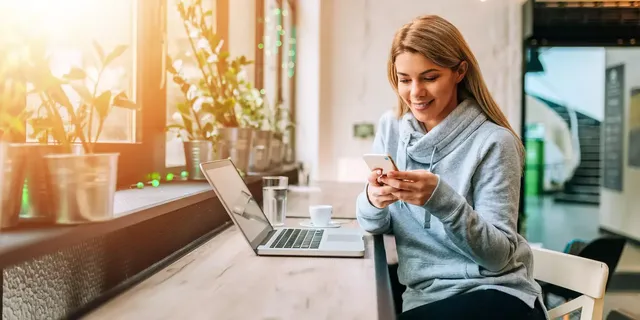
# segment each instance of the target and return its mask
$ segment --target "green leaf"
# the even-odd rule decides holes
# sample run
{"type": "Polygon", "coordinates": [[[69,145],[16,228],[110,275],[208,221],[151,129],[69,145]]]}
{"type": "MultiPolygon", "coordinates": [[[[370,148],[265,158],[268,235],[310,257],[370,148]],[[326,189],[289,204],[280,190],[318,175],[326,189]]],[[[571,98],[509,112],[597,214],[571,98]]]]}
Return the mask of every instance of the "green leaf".
{"type": "Polygon", "coordinates": [[[31,125],[34,130],[44,130],[51,129],[55,126],[54,125],[53,119],[44,117],[40,117],[38,118],[34,118],[29,120],[29,124],[31,125]]]}
{"type": "Polygon", "coordinates": [[[68,74],[64,75],[63,78],[70,80],[82,80],[86,78],[86,74],[85,71],[79,68],[75,67],[73,67],[68,74]]]}
{"type": "Polygon", "coordinates": [[[206,136],[206,133],[212,133],[214,129],[213,123],[212,122],[208,122],[203,126],[203,130],[202,135],[205,136],[206,136]]]}
{"type": "Polygon", "coordinates": [[[2,130],[6,132],[14,132],[18,134],[22,134],[25,130],[24,126],[24,122],[21,119],[7,115],[0,114],[0,130],[2,130]]]}
{"type": "Polygon", "coordinates": [[[177,74],[177,70],[174,68],[173,64],[174,62],[172,58],[168,55],[166,57],[166,61],[167,71],[171,73],[172,74],[177,74]]]}
{"type": "Polygon", "coordinates": [[[176,106],[178,110],[182,115],[186,115],[190,116],[191,112],[190,108],[184,103],[178,103],[176,106]]]}
{"type": "Polygon", "coordinates": [[[127,96],[125,92],[120,93],[114,97],[113,105],[116,107],[128,109],[133,110],[138,110],[138,107],[136,103],[130,100],[127,96]]]}
{"type": "Polygon", "coordinates": [[[173,81],[178,85],[181,86],[186,82],[185,79],[178,75],[176,75],[173,77],[173,81]]]}
{"type": "Polygon", "coordinates": [[[206,113],[210,113],[210,114],[214,113],[215,110],[212,104],[210,103],[202,103],[201,108],[202,112],[206,113]]]}
{"type": "Polygon", "coordinates": [[[71,103],[66,94],[62,89],[60,85],[58,85],[50,88],[48,92],[50,96],[54,101],[55,102],[69,110],[73,111],[73,108],[71,103]]]}
{"type": "Polygon", "coordinates": [[[120,56],[128,49],[128,46],[124,45],[120,45],[115,47],[113,51],[108,54],[105,58],[103,62],[103,66],[107,65],[120,56]]]}
{"type": "Polygon", "coordinates": [[[183,93],[186,94],[188,93],[191,87],[191,85],[187,83],[183,83],[180,88],[183,93]]]}
{"type": "Polygon", "coordinates": [[[101,120],[104,120],[108,116],[111,99],[111,91],[105,91],[99,96],[94,100],[94,106],[98,115],[101,120]]]}
{"type": "Polygon", "coordinates": [[[189,135],[193,135],[193,123],[190,118],[186,117],[187,116],[182,115],[184,125],[184,129],[188,132],[189,135]]]}
{"type": "Polygon", "coordinates": [[[97,41],[93,40],[93,45],[96,52],[101,62],[104,61],[105,57],[104,55],[104,51],[100,44],[97,41]]]}

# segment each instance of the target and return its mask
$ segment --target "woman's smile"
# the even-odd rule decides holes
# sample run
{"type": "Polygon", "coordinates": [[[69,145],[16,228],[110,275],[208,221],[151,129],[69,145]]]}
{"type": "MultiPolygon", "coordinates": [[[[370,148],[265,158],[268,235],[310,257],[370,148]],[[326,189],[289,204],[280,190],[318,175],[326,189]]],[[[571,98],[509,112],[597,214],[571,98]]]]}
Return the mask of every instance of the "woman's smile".
{"type": "Polygon", "coordinates": [[[412,99],[411,104],[412,108],[417,111],[422,111],[427,109],[433,104],[434,98],[433,100],[427,101],[413,101],[412,99]]]}

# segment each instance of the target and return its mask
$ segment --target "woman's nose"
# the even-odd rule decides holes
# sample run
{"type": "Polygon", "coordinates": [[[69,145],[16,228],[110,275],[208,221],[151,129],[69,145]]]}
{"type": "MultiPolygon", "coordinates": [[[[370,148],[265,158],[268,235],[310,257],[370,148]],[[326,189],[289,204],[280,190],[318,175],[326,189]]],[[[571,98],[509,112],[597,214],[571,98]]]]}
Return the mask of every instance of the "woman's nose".
{"type": "Polygon", "coordinates": [[[411,96],[414,97],[421,97],[425,95],[426,95],[426,90],[422,84],[415,82],[412,83],[411,92],[411,96]]]}

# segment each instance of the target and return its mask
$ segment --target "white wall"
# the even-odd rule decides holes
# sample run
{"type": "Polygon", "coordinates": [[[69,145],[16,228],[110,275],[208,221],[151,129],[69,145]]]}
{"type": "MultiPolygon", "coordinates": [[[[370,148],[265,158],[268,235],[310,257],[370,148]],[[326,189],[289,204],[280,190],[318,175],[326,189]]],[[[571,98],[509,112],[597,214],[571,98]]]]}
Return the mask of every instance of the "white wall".
{"type": "MultiPolygon", "coordinates": [[[[628,166],[629,123],[625,122],[623,151],[624,149],[623,160],[624,164],[623,169],[623,188],[622,192],[601,188],[600,217],[600,225],[606,228],[636,239],[640,241],[640,169],[628,166]]],[[[640,49],[622,48],[613,48],[611,49],[606,49],[606,66],[613,66],[621,63],[625,63],[625,90],[624,88],[625,115],[624,119],[629,119],[630,103],[630,88],[640,86],[640,49]]]]}
{"type": "Polygon", "coordinates": [[[602,121],[604,114],[604,84],[605,62],[605,48],[543,48],[540,52],[540,59],[546,72],[538,74],[530,73],[526,74],[525,89],[528,94],[534,94],[564,105],[593,118],[602,121]]]}
{"type": "Polygon", "coordinates": [[[482,1],[478,0],[457,0],[439,1],[405,0],[401,2],[394,0],[298,0],[300,30],[299,34],[297,119],[297,159],[314,163],[313,178],[336,180],[338,160],[346,157],[357,158],[371,149],[371,141],[360,141],[352,137],[352,125],[357,122],[377,122],[382,113],[393,107],[396,100],[386,78],[386,61],[394,32],[405,23],[421,14],[439,14],[456,25],[466,38],[480,63],[483,75],[496,99],[507,115],[515,129],[520,133],[521,93],[521,10],[519,1],[503,0],[482,1]]]}
{"type": "Polygon", "coordinates": [[[311,167],[311,176],[313,180],[317,177],[319,161],[320,111],[320,66],[323,58],[320,54],[320,41],[321,31],[320,16],[322,0],[298,0],[297,5],[297,57],[295,70],[296,74],[296,149],[296,160],[308,163],[311,167]]]}

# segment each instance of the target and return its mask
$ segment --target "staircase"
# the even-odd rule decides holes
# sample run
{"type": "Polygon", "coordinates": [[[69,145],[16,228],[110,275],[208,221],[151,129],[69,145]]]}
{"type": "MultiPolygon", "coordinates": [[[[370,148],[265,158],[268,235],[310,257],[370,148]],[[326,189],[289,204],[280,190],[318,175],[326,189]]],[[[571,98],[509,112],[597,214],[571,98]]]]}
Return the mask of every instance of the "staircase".
{"type": "MultiPolygon", "coordinates": [[[[563,190],[554,194],[555,201],[562,202],[578,203],[595,205],[599,205],[600,201],[601,150],[600,121],[594,119],[576,111],[578,127],[578,137],[580,145],[580,151],[581,161],[575,172],[573,177],[566,182],[563,190]]],[[[567,108],[551,101],[536,96],[536,98],[545,103],[565,120],[571,129],[571,124],[570,117],[567,108]]]]}

